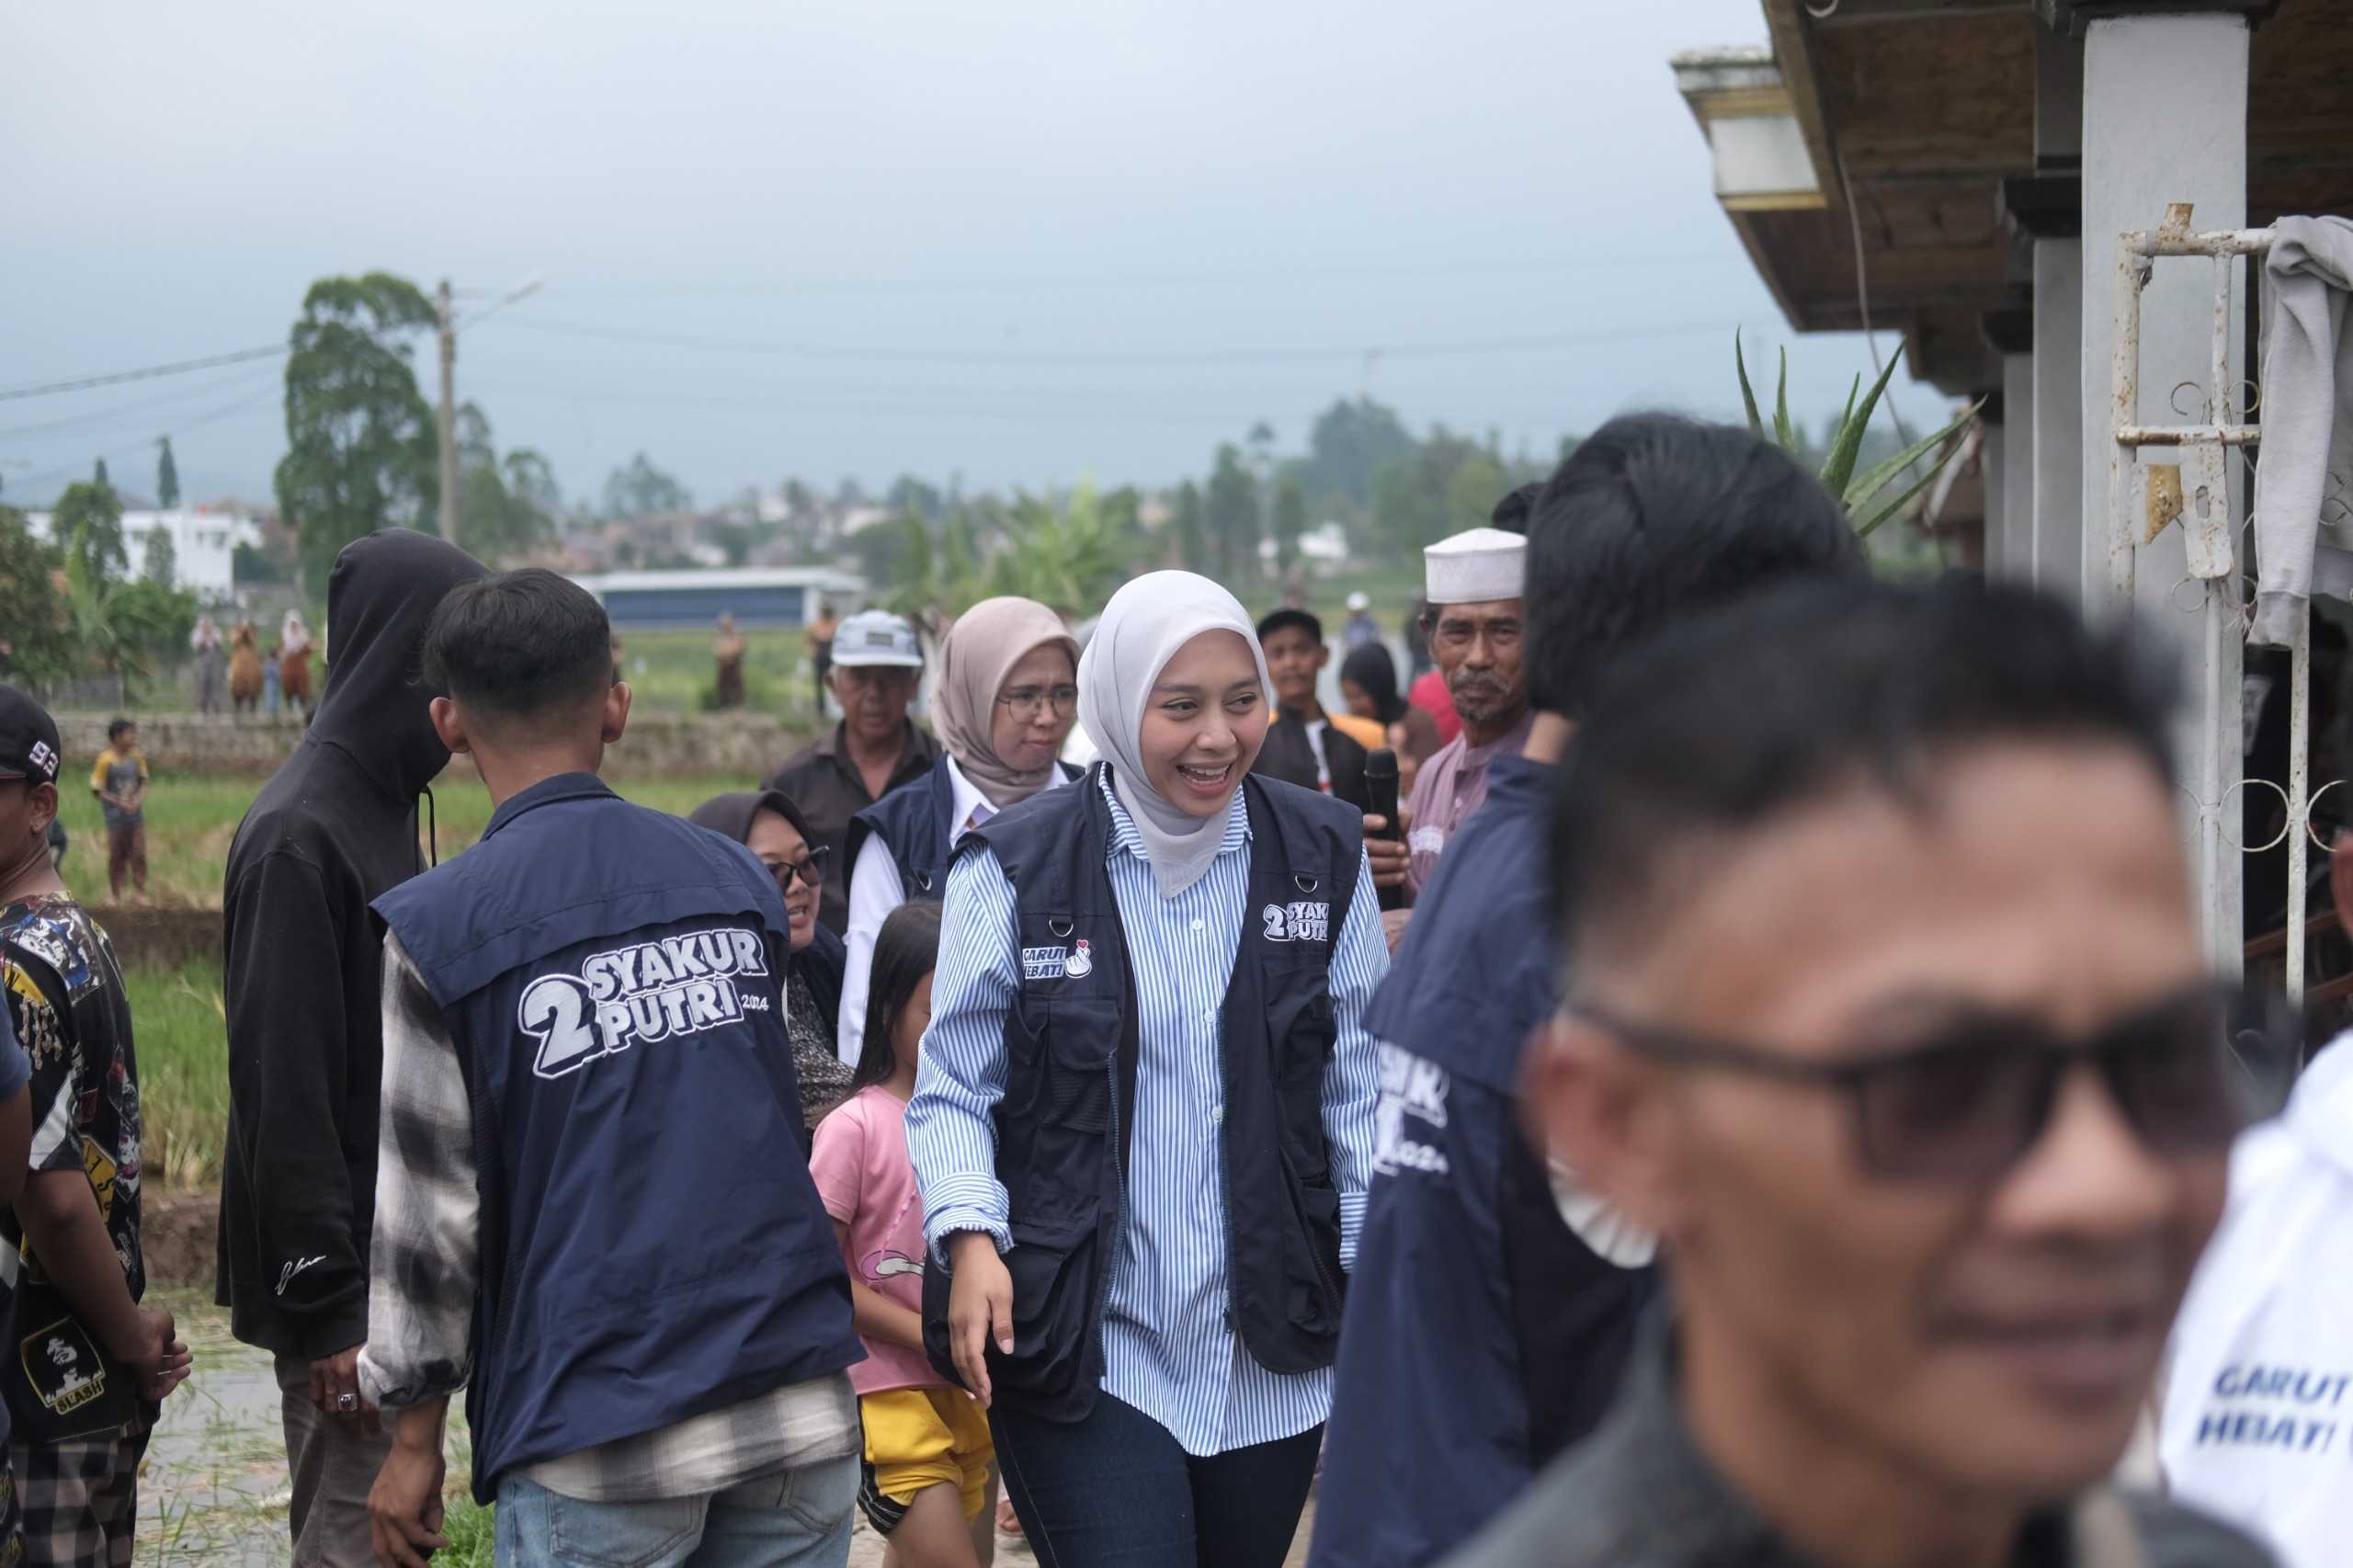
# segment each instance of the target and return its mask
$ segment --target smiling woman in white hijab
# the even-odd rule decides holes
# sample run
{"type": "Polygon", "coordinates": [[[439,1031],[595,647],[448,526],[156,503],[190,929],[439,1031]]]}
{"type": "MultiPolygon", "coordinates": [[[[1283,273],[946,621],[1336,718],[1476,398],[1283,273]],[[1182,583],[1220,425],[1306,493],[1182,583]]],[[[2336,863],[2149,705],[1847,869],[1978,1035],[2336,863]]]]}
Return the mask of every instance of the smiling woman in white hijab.
{"type": "Polygon", "coordinates": [[[1131,581],[1111,598],[1078,666],[1078,710],[1103,757],[1078,781],[983,824],[961,844],[949,876],[932,1019],[905,1127],[926,1210],[925,1342],[933,1365],[986,1403],[1006,1486],[1041,1562],[1118,1561],[1142,1568],[1277,1568],[1288,1551],[1313,1475],[1372,1152],[1377,1070],[1363,1012],[1388,963],[1357,812],[1319,794],[1248,774],[1267,726],[1268,685],[1251,619],[1229,593],[1203,577],[1166,571],[1131,581]]]}

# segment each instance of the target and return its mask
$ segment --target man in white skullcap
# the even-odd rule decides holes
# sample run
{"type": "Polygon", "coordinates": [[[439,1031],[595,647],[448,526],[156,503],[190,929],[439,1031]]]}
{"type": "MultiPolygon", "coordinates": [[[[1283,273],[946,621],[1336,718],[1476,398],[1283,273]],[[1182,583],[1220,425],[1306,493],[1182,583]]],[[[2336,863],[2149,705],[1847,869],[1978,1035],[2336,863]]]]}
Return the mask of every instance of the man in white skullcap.
{"type": "Polygon", "coordinates": [[[1411,793],[1407,887],[1416,892],[1432,874],[1451,834],[1485,798],[1488,765],[1497,757],[1519,756],[1533,722],[1521,669],[1525,543],[1523,535],[1479,527],[1427,547],[1425,634],[1463,726],[1461,733],[1423,764],[1411,793]]]}

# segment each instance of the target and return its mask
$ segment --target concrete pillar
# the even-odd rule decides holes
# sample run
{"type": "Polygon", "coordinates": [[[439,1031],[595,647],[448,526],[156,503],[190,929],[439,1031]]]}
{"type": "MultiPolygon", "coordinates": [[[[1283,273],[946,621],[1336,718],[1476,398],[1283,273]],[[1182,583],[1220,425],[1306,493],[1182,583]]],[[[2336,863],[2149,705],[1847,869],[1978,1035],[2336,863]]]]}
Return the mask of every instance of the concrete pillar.
{"type": "Polygon", "coordinates": [[[2005,414],[2001,474],[2002,575],[2017,582],[2031,581],[2034,570],[2034,451],[2033,362],[2030,352],[2013,352],[2003,355],[2005,414]]]}
{"type": "Polygon", "coordinates": [[[2082,332],[2081,242],[2074,238],[2037,238],[2034,242],[2035,312],[2033,324],[2032,390],[2035,431],[2032,467],[2035,580],[2041,587],[2073,597],[2079,593],[2082,562],[2084,441],[2081,380],[2078,368],[2082,332]]]}
{"type": "MultiPolygon", "coordinates": [[[[2243,636],[2231,597],[2187,584],[2183,530],[2174,526],[2136,551],[2129,602],[2112,586],[2116,511],[2110,493],[2112,344],[2118,233],[2159,226],[2169,203],[2192,202],[2198,230],[2236,229],[2245,222],[2249,20],[2220,0],[2214,11],[2135,15],[2131,5],[2108,0],[2095,9],[2079,6],[2075,27],[2084,33],[2081,294],[2082,577],[2086,606],[2100,616],[2131,615],[2144,639],[2182,650],[2189,698],[2178,740],[2182,777],[2199,803],[2192,861],[2211,959],[2234,969],[2240,954],[2242,858],[2225,821],[2239,775],[2243,636]]],[[[2202,394],[2175,389],[2207,382],[2212,328],[2211,263],[2161,259],[2141,296],[2140,408],[2139,424],[2198,423],[2205,416],[2202,394]]],[[[2144,448],[2143,461],[2169,461],[2172,454],[2144,448]]],[[[2240,334],[2229,336],[2234,385],[2240,334]]]]}
{"type": "Polygon", "coordinates": [[[2006,493],[2004,485],[2007,428],[2006,409],[2003,421],[1988,419],[1983,425],[1979,451],[1983,500],[1982,562],[1984,574],[1988,580],[2008,577],[2014,574],[2006,530],[2006,493]]]}
{"type": "MultiPolygon", "coordinates": [[[[2109,465],[2113,415],[2109,400],[2116,237],[2120,232],[2158,227],[2170,202],[2193,202],[2198,229],[2237,229],[2245,220],[2248,23],[2236,14],[2195,14],[2112,17],[2088,22],[2085,51],[2081,375],[2083,430],[2083,581],[2087,602],[2106,607],[2109,572],[2109,465]]],[[[2201,407],[2188,400],[2177,413],[2172,399],[2178,383],[2205,381],[2211,327],[2211,279],[2208,263],[2183,260],[2159,263],[2142,301],[2141,423],[2195,423],[2201,407]]],[[[2184,569],[2183,537],[2176,528],[2141,551],[2136,600],[2146,611],[2161,611],[2184,569]]]]}

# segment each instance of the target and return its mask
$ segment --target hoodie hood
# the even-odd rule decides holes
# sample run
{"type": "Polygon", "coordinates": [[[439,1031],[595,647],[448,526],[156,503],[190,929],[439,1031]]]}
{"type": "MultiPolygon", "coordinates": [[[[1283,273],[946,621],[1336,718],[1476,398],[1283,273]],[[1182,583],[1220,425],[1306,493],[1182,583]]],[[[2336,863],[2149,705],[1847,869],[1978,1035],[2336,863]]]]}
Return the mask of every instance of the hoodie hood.
{"type": "Polygon", "coordinates": [[[2353,1176],[2353,1033],[2343,1034],[2315,1056],[2297,1081],[2282,1118],[2285,1126],[2310,1158],[2353,1176]]]}
{"type": "Polygon", "coordinates": [[[433,730],[426,704],[436,693],[421,678],[423,637],[432,613],[451,587],[488,574],[485,566],[443,539],[405,528],[387,528],[369,534],[345,547],[335,561],[328,583],[328,660],[324,690],[310,727],[311,737],[345,752],[402,798],[413,798],[447,767],[450,755],[433,730]]]}

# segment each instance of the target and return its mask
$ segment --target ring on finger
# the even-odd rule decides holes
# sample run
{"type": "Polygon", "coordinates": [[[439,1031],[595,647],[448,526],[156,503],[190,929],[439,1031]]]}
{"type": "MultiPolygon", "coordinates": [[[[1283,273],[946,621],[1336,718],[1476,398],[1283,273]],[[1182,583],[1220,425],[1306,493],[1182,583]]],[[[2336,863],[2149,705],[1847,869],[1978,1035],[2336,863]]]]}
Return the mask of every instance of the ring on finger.
{"type": "Polygon", "coordinates": [[[356,1394],[347,1392],[338,1395],[336,1401],[336,1408],[340,1411],[348,1413],[357,1409],[358,1401],[356,1394]]]}

